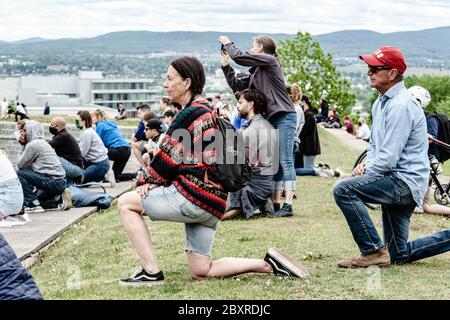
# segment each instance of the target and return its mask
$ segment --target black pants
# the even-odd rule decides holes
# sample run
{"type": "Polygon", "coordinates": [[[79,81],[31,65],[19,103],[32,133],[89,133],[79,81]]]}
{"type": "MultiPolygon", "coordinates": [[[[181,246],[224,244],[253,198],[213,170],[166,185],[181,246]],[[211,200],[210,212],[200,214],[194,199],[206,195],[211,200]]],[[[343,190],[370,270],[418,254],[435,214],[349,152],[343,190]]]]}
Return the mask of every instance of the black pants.
{"type": "Polygon", "coordinates": [[[110,160],[115,161],[112,168],[115,176],[116,181],[124,181],[133,179],[136,175],[128,173],[122,174],[123,171],[130,157],[131,153],[131,148],[127,146],[127,147],[123,146],[125,147],[111,148],[108,149],[108,156],[110,160]]]}
{"type": "Polygon", "coordinates": [[[18,120],[18,116],[20,116],[20,120],[26,119],[30,119],[29,118],[27,115],[20,112],[16,112],[15,115],[15,119],[16,123],[18,120]]]}

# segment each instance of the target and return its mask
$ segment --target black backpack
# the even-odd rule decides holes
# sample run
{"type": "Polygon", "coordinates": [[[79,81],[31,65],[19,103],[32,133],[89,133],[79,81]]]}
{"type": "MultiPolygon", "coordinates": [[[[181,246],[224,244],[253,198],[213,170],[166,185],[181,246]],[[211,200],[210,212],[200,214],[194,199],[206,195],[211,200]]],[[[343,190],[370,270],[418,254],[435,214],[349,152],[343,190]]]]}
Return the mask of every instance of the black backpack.
{"type": "MultiPolygon", "coordinates": [[[[433,112],[427,112],[426,114],[426,118],[429,119],[430,117],[434,117],[438,120],[439,124],[438,139],[439,140],[446,143],[446,144],[450,144],[450,122],[446,114],[445,113],[437,112],[439,113],[433,112]]],[[[441,161],[444,162],[449,159],[450,159],[450,150],[447,148],[443,146],[438,145],[440,152],[441,157],[441,161]]]]}
{"type": "Polygon", "coordinates": [[[229,120],[219,117],[217,109],[212,110],[214,111],[209,110],[212,114],[216,129],[223,139],[222,148],[222,157],[219,156],[217,160],[217,179],[223,187],[226,192],[236,192],[248,184],[250,177],[250,170],[247,161],[245,161],[245,147],[241,150],[238,148],[244,146],[244,140],[241,131],[235,129],[229,120]],[[228,136],[234,135],[234,139],[226,139],[228,132],[228,136]],[[242,156],[244,157],[242,162],[242,156]]]}

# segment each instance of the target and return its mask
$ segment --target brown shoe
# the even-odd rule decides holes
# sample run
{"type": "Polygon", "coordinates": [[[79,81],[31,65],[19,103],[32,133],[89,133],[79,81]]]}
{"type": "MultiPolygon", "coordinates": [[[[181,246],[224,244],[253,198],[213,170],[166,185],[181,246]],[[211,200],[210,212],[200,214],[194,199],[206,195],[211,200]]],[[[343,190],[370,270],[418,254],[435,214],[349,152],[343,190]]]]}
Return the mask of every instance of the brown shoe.
{"type": "Polygon", "coordinates": [[[362,255],[358,257],[347,260],[341,260],[337,262],[337,266],[343,268],[366,268],[372,266],[376,266],[381,267],[390,265],[390,256],[387,247],[385,247],[373,253],[365,255],[362,255]]]}

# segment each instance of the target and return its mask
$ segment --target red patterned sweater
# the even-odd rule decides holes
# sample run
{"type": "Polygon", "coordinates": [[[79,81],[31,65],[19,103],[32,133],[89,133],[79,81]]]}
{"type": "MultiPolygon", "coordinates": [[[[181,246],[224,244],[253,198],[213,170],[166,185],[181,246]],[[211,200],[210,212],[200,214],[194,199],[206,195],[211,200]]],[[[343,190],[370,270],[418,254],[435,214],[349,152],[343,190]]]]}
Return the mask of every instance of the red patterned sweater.
{"type": "Polygon", "coordinates": [[[195,204],[221,219],[222,220],[226,205],[227,195],[217,179],[217,169],[214,151],[207,149],[215,132],[211,107],[206,100],[196,100],[189,106],[180,111],[173,121],[160,145],[160,150],[155,156],[147,170],[137,181],[137,186],[147,183],[152,183],[167,186],[173,184],[183,196],[195,204]],[[184,133],[186,139],[190,139],[190,144],[177,138],[184,133]],[[193,159],[203,159],[194,163],[193,159]],[[189,144],[191,146],[190,150],[186,150],[189,144]],[[205,160],[211,164],[206,165],[205,160]]]}

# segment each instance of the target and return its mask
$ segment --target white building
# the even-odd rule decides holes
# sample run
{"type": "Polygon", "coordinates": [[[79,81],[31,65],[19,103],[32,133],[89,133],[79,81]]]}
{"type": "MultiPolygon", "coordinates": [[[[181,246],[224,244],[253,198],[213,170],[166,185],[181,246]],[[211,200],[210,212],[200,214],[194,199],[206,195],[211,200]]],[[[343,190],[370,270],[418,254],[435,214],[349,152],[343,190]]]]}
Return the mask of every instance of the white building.
{"type": "Polygon", "coordinates": [[[140,104],[145,103],[151,105],[159,105],[161,86],[156,84],[150,79],[130,79],[126,78],[118,79],[110,79],[104,78],[102,72],[96,71],[79,71],[78,76],[24,76],[4,79],[0,79],[0,99],[6,98],[12,100],[17,98],[21,102],[27,105],[29,110],[38,108],[43,110],[45,102],[48,102],[51,107],[74,109],[78,109],[83,106],[99,106],[111,108],[115,111],[119,103],[123,103],[126,109],[135,109],[140,104]]]}

